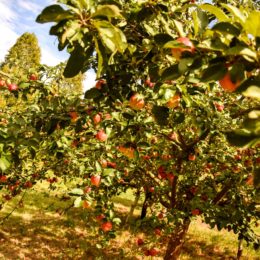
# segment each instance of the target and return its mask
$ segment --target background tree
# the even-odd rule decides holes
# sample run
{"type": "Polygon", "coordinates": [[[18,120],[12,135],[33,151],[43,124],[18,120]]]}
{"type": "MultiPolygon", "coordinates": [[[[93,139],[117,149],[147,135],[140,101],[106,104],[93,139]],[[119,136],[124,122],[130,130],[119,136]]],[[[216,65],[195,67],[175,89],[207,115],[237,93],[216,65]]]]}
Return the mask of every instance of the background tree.
{"type": "Polygon", "coordinates": [[[19,37],[14,45],[10,49],[7,54],[4,61],[1,65],[0,69],[4,72],[12,74],[12,76],[21,79],[21,77],[28,77],[29,74],[37,72],[40,64],[41,54],[40,48],[38,44],[38,40],[35,34],[26,32],[19,37]]]}
{"type": "Polygon", "coordinates": [[[66,66],[66,63],[61,63],[55,66],[46,66],[42,67],[42,76],[46,79],[47,79],[50,84],[54,87],[56,86],[58,92],[69,93],[73,93],[81,95],[83,92],[83,81],[86,77],[81,73],[71,78],[65,78],[63,74],[63,72],[66,66]]]}

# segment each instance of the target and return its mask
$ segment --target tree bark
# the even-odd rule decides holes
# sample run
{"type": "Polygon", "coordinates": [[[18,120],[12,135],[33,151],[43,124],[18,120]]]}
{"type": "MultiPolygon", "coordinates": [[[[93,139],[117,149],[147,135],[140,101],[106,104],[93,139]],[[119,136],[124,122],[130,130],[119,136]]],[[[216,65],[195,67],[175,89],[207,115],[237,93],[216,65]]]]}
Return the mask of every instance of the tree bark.
{"type": "Polygon", "coordinates": [[[164,260],[178,260],[180,256],[184,242],[185,242],[185,237],[187,233],[190,224],[190,220],[189,219],[185,219],[183,223],[178,225],[173,232],[168,243],[168,244],[164,260]]]}
{"type": "Polygon", "coordinates": [[[145,196],[145,198],[142,208],[140,219],[144,219],[145,218],[147,213],[147,209],[150,203],[152,195],[152,193],[148,191],[146,191],[145,196]]]}
{"type": "Polygon", "coordinates": [[[237,259],[237,260],[241,259],[243,251],[243,239],[240,239],[238,243],[237,259]]]}

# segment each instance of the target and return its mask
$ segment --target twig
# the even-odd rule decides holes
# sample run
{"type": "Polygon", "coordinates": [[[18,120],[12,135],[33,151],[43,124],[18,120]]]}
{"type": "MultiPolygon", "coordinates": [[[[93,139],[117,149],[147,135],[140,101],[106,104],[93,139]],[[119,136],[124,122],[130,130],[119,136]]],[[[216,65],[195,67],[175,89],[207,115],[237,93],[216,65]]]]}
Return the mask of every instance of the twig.
{"type": "Polygon", "coordinates": [[[1,219],[0,224],[2,225],[6,219],[8,219],[11,215],[18,207],[18,206],[22,201],[26,193],[26,190],[25,190],[21,198],[16,205],[12,210],[11,212],[7,214],[4,218],[1,219]]]}

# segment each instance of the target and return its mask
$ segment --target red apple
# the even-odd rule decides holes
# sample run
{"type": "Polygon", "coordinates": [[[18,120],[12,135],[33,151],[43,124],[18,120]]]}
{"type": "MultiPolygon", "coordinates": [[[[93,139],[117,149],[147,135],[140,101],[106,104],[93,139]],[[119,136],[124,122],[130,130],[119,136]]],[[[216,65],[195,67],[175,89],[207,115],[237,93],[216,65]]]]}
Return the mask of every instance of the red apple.
{"type": "Polygon", "coordinates": [[[151,187],[150,186],[149,191],[153,193],[155,190],[155,188],[153,187],[151,187]]]}
{"type": "Polygon", "coordinates": [[[144,244],[144,240],[140,238],[138,238],[136,243],[137,243],[138,246],[140,246],[144,244]]]}
{"type": "Polygon", "coordinates": [[[224,105],[216,103],[215,106],[218,111],[221,112],[224,110],[224,105]]]}
{"type": "Polygon", "coordinates": [[[174,96],[169,99],[167,103],[167,107],[173,109],[179,106],[181,99],[180,95],[179,94],[175,94],[174,96]]]}
{"type": "Polygon", "coordinates": [[[235,154],[235,158],[234,156],[235,160],[239,160],[239,162],[242,158],[242,156],[238,154],[236,156],[235,154]]]}
{"type": "Polygon", "coordinates": [[[93,116],[93,120],[94,124],[99,124],[100,123],[102,118],[100,114],[99,113],[93,116]]]}
{"type": "Polygon", "coordinates": [[[0,182],[6,182],[7,181],[7,177],[5,175],[1,175],[3,176],[0,176],[0,182]]]}
{"type": "Polygon", "coordinates": [[[17,91],[18,90],[18,86],[15,84],[8,84],[8,89],[10,92],[17,91]]]}
{"type": "Polygon", "coordinates": [[[69,112],[70,118],[71,116],[71,121],[74,122],[76,122],[78,119],[78,113],[74,111],[70,111],[72,112],[69,112]]]}
{"type": "Polygon", "coordinates": [[[165,179],[167,178],[167,174],[163,166],[160,166],[157,171],[160,178],[165,179]]]}
{"type": "Polygon", "coordinates": [[[188,47],[182,47],[172,48],[171,51],[174,57],[178,60],[179,60],[183,52],[185,51],[193,53],[195,52],[195,48],[193,44],[190,40],[189,38],[185,37],[179,37],[176,41],[179,43],[184,45],[188,47]]]}
{"type": "Polygon", "coordinates": [[[25,182],[24,186],[27,188],[31,188],[33,185],[30,181],[26,181],[28,182],[25,182]]]}
{"type": "Polygon", "coordinates": [[[106,84],[106,81],[103,79],[101,79],[97,81],[95,87],[95,88],[100,89],[101,89],[104,84],[106,84]]]}
{"type": "Polygon", "coordinates": [[[5,87],[6,85],[6,81],[4,80],[0,80],[0,87],[5,87]]]}
{"type": "Polygon", "coordinates": [[[196,158],[195,154],[189,154],[188,159],[190,161],[194,161],[196,158]]]}
{"type": "Polygon", "coordinates": [[[101,130],[97,132],[96,137],[99,141],[104,142],[106,141],[108,137],[104,130],[101,130]]]}
{"type": "Polygon", "coordinates": [[[87,201],[83,201],[82,206],[84,209],[90,208],[90,203],[87,201]]]}
{"type": "Polygon", "coordinates": [[[29,77],[30,80],[32,81],[36,81],[38,78],[36,74],[31,74],[29,77]]]}
{"type": "Polygon", "coordinates": [[[91,176],[91,184],[94,186],[99,187],[101,180],[101,176],[99,175],[95,175],[91,176]]]}
{"type": "Polygon", "coordinates": [[[87,194],[85,193],[90,193],[92,189],[90,188],[92,187],[86,186],[84,189],[84,193],[87,194]]]}
{"type": "Polygon", "coordinates": [[[129,102],[129,106],[133,109],[136,110],[140,110],[144,107],[145,103],[142,95],[138,94],[133,94],[135,95],[132,95],[129,102]]]}
{"type": "Polygon", "coordinates": [[[167,173],[167,178],[170,182],[172,184],[174,180],[175,176],[173,173],[167,173]]]}
{"type": "Polygon", "coordinates": [[[105,217],[105,215],[103,214],[99,214],[101,215],[96,216],[96,220],[98,221],[102,221],[105,217]]]}
{"type": "Polygon", "coordinates": [[[152,256],[156,256],[159,252],[157,249],[153,248],[149,250],[149,251],[150,254],[148,255],[152,256]]]}
{"type": "Polygon", "coordinates": [[[231,78],[229,71],[224,77],[220,80],[219,81],[220,86],[227,92],[233,92],[237,89],[240,84],[240,81],[238,80],[235,82],[232,81],[231,78]]]}
{"type": "Polygon", "coordinates": [[[105,168],[109,165],[108,164],[107,160],[103,159],[102,160],[101,158],[100,163],[103,168],[105,168]]]}
{"type": "Polygon", "coordinates": [[[154,232],[156,235],[161,236],[161,229],[157,228],[154,230],[154,232]]]}
{"type": "Polygon", "coordinates": [[[108,232],[112,230],[113,226],[111,222],[109,220],[108,222],[104,222],[101,226],[101,228],[104,232],[108,232]]]}
{"type": "Polygon", "coordinates": [[[196,216],[201,214],[201,211],[198,209],[193,209],[191,212],[193,216],[196,216]]]}
{"type": "Polygon", "coordinates": [[[116,166],[117,166],[115,162],[107,162],[107,166],[111,168],[116,168],[116,166]]]}

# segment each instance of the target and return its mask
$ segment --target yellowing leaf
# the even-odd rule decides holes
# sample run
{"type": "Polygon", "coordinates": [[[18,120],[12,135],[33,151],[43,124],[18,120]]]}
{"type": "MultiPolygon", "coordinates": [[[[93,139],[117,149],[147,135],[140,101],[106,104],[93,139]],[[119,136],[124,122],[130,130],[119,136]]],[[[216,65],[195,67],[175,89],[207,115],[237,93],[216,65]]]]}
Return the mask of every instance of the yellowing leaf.
{"type": "Polygon", "coordinates": [[[244,26],[246,31],[250,34],[256,37],[260,37],[260,11],[253,11],[249,16],[246,21],[244,26]]]}

